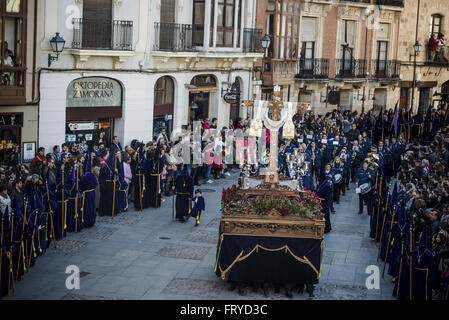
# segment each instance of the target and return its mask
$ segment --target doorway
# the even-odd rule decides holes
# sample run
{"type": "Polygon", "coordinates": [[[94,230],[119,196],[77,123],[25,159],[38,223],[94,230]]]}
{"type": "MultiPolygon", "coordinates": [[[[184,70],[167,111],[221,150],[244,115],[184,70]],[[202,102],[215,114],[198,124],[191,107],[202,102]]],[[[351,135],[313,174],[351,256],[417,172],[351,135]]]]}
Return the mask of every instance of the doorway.
{"type": "Polygon", "coordinates": [[[426,112],[429,106],[432,105],[432,101],[431,88],[420,88],[419,93],[419,112],[426,112]]]}
{"type": "Polygon", "coordinates": [[[87,48],[108,49],[112,48],[112,22],[113,18],[112,13],[112,0],[84,0],[83,5],[82,39],[82,47],[87,48]]]}
{"type": "Polygon", "coordinates": [[[409,96],[410,88],[405,88],[404,86],[400,91],[400,107],[408,110],[409,100],[409,96]]]}
{"type": "Polygon", "coordinates": [[[174,103],[174,82],[172,78],[168,76],[165,76],[158,79],[155,85],[154,92],[155,101],[154,102],[154,108],[153,131],[153,136],[157,136],[162,128],[165,128],[168,136],[170,138],[169,134],[172,130],[173,123],[174,103]]]}
{"type": "Polygon", "coordinates": [[[240,115],[240,106],[241,86],[241,82],[240,78],[236,78],[234,83],[232,86],[231,90],[238,93],[238,98],[236,102],[237,103],[230,104],[230,118],[233,122],[234,126],[236,125],[239,119],[240,115]]]}
{"type": "Polygon", "coordinates": [[[16,146],[20,147],[21,141],[21,127],[9,126],[5,126],[0,129],[0,165],[10,165],[11,156],[14,151],[16,146]]]}
{"type": "Polygon", "coordinates": [[[189,95],[189,120],[190,122],[209,117],[209,103],[210,93],[205,91],[201,91],[199,92],[191,92],[189,95]]]}

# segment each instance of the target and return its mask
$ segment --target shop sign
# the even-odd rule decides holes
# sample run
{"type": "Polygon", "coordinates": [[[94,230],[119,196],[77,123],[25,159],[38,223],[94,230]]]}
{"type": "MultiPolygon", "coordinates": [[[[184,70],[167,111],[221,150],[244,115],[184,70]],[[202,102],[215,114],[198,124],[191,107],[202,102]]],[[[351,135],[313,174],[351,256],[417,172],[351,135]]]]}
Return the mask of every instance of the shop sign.
{"type": "Polygon", "coordinates": [[[223,98],[224,99],[226,103],[233,104],[234,104],[238,103],[239,99],[239,94],[231,91],[231,92],[226,93],[223,98]]]}
{"type": "Polygon", "coordinates": [[[165,121],[169,121],[173,119],[173,115],[169,114],[171,115],[167,114],[165,116],[165,121]]]}
{"type": "Polygon", "coordinates": [[[23,125],[22,116],[23,115],[17,114],[0,114],[0,126],[21,126],[23,125]]]}
{"type": "Polygon", "coordinates": [[[117,80],[101,77],[86,77],[84,78],[77,79],[71,82],[67,90],[67,107],[120,107],[122,103],[122,86],[117,80]]]}
{"type": "Polygon", "coordinates": [[[68,126],[71,131],[77,131],[94,130],[95,128],[95,126],[94,122],[91,122],[87,123],[69,123],[69,125],[68,126]]]}

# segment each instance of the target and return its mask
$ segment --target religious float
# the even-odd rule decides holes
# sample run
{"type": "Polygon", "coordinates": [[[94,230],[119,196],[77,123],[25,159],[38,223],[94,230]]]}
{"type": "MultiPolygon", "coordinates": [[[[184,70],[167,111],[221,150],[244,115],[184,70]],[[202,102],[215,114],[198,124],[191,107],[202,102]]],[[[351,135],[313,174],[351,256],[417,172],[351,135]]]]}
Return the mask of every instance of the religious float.
{"type": "MultiPolygon", "coordinates": [[[[215,273],[224,280],[236,282],[284,285],[306,285],[310,296],[313,296],[313,285],[318,283],[321,273],[321,263],[325,225],[325,219],[322,213],[323,201],[319,196],[303,188],[301,182],[278,174],[277,163],[277,152],[270,152],[270,162],[264,173],[256,176],[245,175],[239,179],[239,185],[223,190],[221,203],[222,209],[215,267],[215,273]]],[[[283,104],[278,98],[280,92],[275,90],[274,101],[266,104],[261,103],[254,107],[255,115],[251,124],[250,135],[259,136],[260,125],[263,120],[271,131],[270,150],[277,150],[278,138],[278,129],[283,125],[283,138],[291,136],[291,121],[296,105],[288,103],[280,118],[279,111],[283,104]],[[268,118],[268,109],[272,110],[272,118],[268,118]]]]}

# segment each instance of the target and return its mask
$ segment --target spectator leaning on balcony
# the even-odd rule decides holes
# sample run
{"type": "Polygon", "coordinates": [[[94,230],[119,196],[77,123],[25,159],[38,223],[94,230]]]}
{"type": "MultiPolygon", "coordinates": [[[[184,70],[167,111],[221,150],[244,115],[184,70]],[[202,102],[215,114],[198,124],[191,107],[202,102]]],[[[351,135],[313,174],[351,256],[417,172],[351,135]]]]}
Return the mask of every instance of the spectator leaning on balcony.
{"type": "Polygon", "coordinates": [[[436,52],[438,44],[438,42],[435,38],[435,34],[431,34],[430,38],[429,39],[428,44],[429,60],[434,61],[436,56],[436,52]]]}
{"type": "Polygon", "coordinates": [[[438,42],[438,49],[437,60],[448,62],[448,60],[445,56],[445,53],[446,39],[444,35],[445,34],[439,33],[437,38],[438,42]]]}

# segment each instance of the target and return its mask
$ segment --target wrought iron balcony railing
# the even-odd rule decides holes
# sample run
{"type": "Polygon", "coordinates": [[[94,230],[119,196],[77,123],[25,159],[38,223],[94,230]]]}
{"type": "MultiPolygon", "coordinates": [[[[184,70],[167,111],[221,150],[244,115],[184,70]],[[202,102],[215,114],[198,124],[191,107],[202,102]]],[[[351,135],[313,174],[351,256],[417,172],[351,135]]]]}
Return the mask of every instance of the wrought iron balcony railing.
{"type": "Polygon", "coordinates": [[[426,52],[426,64],[431,65],[442,65],[446,66],[449,65],[449,46],[437,46],[436,50],[431,50],[427,49],[426,52]]]}
{"type": "Polygon", "coordinates": [[[400,7],[404,7],[404,0],[376,0],[375,4],[380,5],[396,6],[400,7]]]}
{"type": "Polygon", "coordinates": [[[360,59],[336,59],[335,68],[336,77],[343,78],[363,78],[367,76],[367,65],[366,60],[360,59]]]}
{"type": "Polygon", "coordinates": [[[387,79],[399,78],[400,74],[400,69],[401,65],[400,61],[394,60],[372,60],[371,63],[372,77],[375,78],[389,78],[387,79]]]}
{"type": "Polygon", "coordinates": [[[76,18],[72,20],[73,27],[73,37],[72,48],[77,49],[89,49],[112,50],[133,50],[132,46],[133,42],[133,21],[105,20],[100,20],[76,18]]]}
{"type": "Polygon", "coordinates": [[[263,50],[261,43],[262,36],[263,30],[259,29],[254,29],[246,28],[244,29],[243,40],[243,51],[246,52],[262,52],[263,50]]]}
{"type": "Polygon", "coordinates": [[[351,2],[362,3],[366,3],[368,4],[372,1],[370,0],[338,0],[341,2],[351,2]]]}
{"type": "Polygon", "coordinates": [[[299,79],[324,79],[329,77],[329,59],[300,59],[297,64],[297,68],[295,77],[299,79]]]}
{"type": "MultiPolygon", "coordinates": [[[[188,51],[193,51],[193,43],[192,25],[185,24],[169,23],[164,23],[156,22],[154,25],[155,35],[154,50],[159,51],[173,51],[177,52],[188,51]]],[[[199,37],[195,37],[195,42],[199,42],[199,37]]]]}

